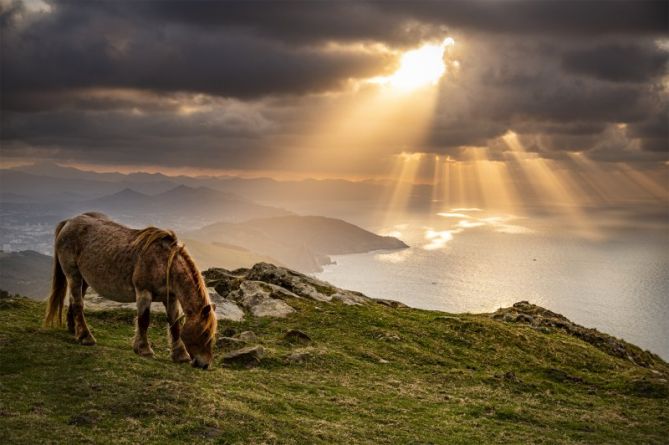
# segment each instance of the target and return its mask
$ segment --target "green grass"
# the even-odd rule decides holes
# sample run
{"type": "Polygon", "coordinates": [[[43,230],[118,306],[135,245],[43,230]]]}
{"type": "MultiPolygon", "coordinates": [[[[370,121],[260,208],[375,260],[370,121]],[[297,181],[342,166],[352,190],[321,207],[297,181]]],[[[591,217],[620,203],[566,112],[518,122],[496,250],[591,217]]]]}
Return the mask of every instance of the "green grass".
{"type": "Polygon", "coordinates": [[[627,443],[666,444],[669,429],[668,366],[662,363],[652,371],[608,355],[588,344],[561,333],[543,333],[528,327],[502,323],[481,315],[457,315],[436,319],[442,313],[411,309],[392,309],[381,305],[353,306],[292,301],[299,311],[286,319],[251,319],[242,323],[223,322],[219,329],[254,330],[269,353],[258,367],[247,369],[222,366],[220,351],[213,370],[202,371],[169,362],[163,317],[154,317],[150,334],[158,357],[143,360],[131,351],[132,311],[91,312],[87,317],[99,345],[90,347],[78,346],[64,329],[42,329],[43,305],[32,301],[0,299],[0,440],[4,443],[192,443],[206,441],[224,444],[246,443],[315,444],[342,443],[398,444],[543,443],[627,443]],[[291,328],[302,330],[315,340],[309,345],[291,345],[282,335],[291,328]],[[285,360],[290,353],[307,349],[311,358],[297,363],[285,360]]]}

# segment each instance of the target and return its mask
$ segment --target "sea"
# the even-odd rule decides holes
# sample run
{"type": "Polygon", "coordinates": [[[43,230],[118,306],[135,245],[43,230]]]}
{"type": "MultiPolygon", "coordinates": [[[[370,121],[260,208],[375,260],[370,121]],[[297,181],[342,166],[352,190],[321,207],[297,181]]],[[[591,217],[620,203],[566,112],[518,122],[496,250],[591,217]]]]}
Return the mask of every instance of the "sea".
{"type": "Polygon", "coordinates": [[[453,208],[436,213],[430,218],[406,216],[396,218],[377,230],[382,234],[396,236],[410,245],[407,249],[334,256],[334,263],[315,276],[339,287],[361,291],[370,297],[395,299],[412,307],[456,313],[489,313],[519,301],[525,300],[564,315],[576,323],[614,335],[669,359],[669,230],[664,209],[650,217],[640,214],[630,218],[620,218],[616,212],[601,212],[597,215],[567,212],[556,215],[524,216],[475,208],[453,208]]]}

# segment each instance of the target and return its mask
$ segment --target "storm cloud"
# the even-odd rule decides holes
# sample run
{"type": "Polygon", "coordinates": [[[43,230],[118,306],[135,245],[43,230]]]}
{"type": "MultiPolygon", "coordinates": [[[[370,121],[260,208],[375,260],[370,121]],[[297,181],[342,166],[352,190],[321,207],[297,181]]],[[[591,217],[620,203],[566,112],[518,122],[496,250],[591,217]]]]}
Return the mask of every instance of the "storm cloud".
{"type": "Polygon", "coordinates": [[[470,1],[432,2],[148,2],[16,1],[2,3],[2,153],[9,158],[36,156],[78,161],[136,165],[159,162],[173,166],[256,168],[259,159],[274,151],[293,150],[342,95],[350,96],[360,82],[394,72],[402,52],[451,35],[457,42],[452,57],[460,67],[449,71],[439,84],[439,97],[427,136],[413,147],[394,146],[381,137],[389,155],[404,149],[458,155],[465,146],[485,146],[511,130],[523,136],[531,150],[549,158],[571,150],[589,154],[598,161],[666,162],[667,156],[667,64],[669,48],[667,1],[598,2],[470,1]]]}

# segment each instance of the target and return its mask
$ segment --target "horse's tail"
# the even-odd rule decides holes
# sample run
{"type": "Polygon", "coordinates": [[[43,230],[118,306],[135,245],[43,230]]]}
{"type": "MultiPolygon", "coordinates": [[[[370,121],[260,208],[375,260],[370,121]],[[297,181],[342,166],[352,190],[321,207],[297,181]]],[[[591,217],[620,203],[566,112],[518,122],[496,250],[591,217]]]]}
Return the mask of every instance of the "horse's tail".
{"type": "Polygon", "coordinates": [[[68,221],[66,220],[58,224],[55,231],[53,264],[52,287],[48,301],[46,314],[44,322],[45,326],[53,326],[55,320],[58,326],[62,324],[62,315],[65,297],[67,292],[67,280],[59,262],[58,252],[56,246],[58,236],[62,229],[68,221]]]}

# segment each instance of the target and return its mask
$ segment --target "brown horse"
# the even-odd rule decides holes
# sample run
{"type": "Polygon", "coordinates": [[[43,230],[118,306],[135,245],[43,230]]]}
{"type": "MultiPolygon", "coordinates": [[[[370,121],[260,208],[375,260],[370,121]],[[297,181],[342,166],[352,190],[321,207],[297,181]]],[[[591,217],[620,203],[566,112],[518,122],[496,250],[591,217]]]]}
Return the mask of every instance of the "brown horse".
{"type": "Polygon", "coordinates": [[[57,224],[55,237],[52,290],[48,302],[45,325],[61,324],[65,296],[69,286],[70,296],[67,317],[68,329],[82,345],[94,345],[96,342],[87,325],[84,316],[84,295],[89,286],[108,299],[120,302],[136,302],[138,313],[133,348],[136,353],[143,356],[154,356],[153,350],[146,336],[150,320],[150,305],[152,301],[160,301],[165,305],[168,318],[172,360],[176,362],[190,361],[193,366],[206,369],[212,361],[212,351],[217,325],[215,314],[215,305],[211,303],[201,275],[183,245],[178,244],[174,232],[151,227],[141,230],[132,229],[112,221],[106,215],[91,212],[83,214],[57,224]],[[185,323],[181,326],[180,307],[185,312],[185,323]]]}

